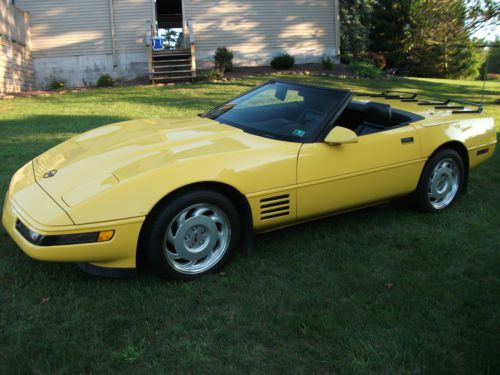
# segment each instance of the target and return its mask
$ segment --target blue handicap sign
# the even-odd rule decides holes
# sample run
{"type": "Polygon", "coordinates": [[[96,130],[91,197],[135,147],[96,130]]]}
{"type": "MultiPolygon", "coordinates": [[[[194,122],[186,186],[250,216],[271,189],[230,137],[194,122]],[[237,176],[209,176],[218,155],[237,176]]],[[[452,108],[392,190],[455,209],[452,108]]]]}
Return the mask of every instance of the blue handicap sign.
{"type": "Polygon", "coordinates": [[[163,44],[163,39],[160,37],[153,37],[152,40],[152,49],[155,51],[162,50],[165,48],[163,44]]]}

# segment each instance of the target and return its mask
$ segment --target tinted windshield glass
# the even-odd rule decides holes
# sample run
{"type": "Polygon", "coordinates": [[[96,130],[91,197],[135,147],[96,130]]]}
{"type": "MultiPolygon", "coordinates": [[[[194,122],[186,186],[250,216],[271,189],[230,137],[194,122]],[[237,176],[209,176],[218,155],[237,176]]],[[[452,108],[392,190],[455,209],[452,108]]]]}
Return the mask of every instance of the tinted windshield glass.
{"type": "Polygon", "coordinates": [[[299,142],[308,142],[313,140],[327,121],[332,119],[332,115],[339,111],[350,96],[350,92],[325,89],[280,82],[270,82],[209,112],[205,116],[219,122],[237,127],[251,133],[277,139],[299,142]]]}

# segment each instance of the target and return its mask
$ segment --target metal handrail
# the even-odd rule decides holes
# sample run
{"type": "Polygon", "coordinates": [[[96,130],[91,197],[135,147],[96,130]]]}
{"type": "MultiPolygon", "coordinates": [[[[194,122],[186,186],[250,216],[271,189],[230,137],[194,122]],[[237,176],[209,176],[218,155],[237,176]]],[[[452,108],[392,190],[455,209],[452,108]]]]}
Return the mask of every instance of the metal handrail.
{"type": "Polygon", "coordinates": [[[188,19],[187,21],[188,31],[189,45],[191,56],[191,68],[192,76],[196,78],[196,39],[193,25],[192,20],[188,19]]]}

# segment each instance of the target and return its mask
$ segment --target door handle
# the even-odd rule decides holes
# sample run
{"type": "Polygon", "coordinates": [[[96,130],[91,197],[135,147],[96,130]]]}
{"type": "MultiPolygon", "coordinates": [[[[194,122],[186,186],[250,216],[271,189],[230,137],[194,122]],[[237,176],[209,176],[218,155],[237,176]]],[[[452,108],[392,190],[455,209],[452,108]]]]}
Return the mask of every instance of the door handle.
{"type": "Polygon", "coordinates": [[[406,138],[401,138],[401,142],[402,144],[407,143],[411,143],[415,140],[414,139],[413,137],[404,137],[406,138]]]}

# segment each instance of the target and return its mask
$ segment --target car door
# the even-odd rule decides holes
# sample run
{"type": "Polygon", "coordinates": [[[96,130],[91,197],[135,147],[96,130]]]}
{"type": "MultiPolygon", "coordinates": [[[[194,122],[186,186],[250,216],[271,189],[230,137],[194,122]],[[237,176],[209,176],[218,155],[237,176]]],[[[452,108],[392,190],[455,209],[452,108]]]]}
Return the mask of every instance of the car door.
{"type": "Polygon", "coordinates": [[[425,161],[421,158],[419,141],[415,129],[410,125],[371,134],[359,136],[357,143],[348,143],[337,145],[330,145],[324,142],[303,144],[298,157],[297,174],[297,213],[299,221],[314,217],[373,203],[409,193],[416,188],[421,170],[425,161]]]}

